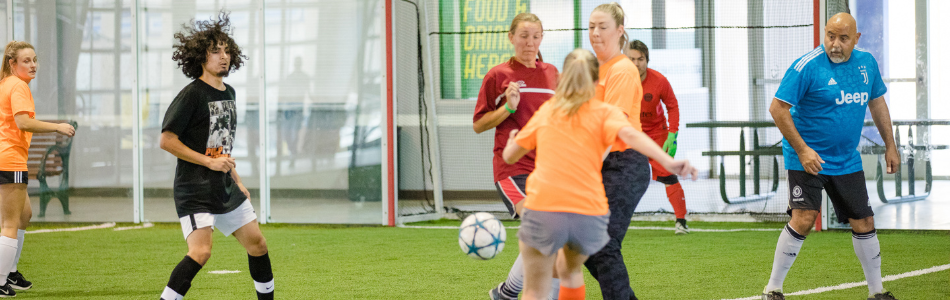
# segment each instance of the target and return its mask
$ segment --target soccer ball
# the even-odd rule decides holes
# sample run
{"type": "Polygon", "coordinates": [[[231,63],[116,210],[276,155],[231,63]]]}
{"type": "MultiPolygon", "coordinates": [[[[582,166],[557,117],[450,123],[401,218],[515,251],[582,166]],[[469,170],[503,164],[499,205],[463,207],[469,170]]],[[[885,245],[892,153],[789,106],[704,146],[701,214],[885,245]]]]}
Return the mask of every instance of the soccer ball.
{"type": "Polygon", "coordinates": [[[462,222],[459,232],[459,244],[463,252],[473,259],[486,260],[491,259],[501,253],[504,248],[506,237],[506,232],[501,222],[490,213],[483,212],[479,212],[469,216],[462,222]]]}

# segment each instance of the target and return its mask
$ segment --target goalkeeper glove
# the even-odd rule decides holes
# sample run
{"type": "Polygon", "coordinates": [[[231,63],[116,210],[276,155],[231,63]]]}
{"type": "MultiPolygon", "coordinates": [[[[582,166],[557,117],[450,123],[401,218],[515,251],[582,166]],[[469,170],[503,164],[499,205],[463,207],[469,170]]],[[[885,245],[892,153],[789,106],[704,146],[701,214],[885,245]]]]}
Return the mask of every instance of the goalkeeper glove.
{"type": "Polygon", "coordinates": [[[672,157],[675,157],[675,155],[677,148],[677,139],[678,133],[673,132],[669,132],[667,138],[662,147],[662,150],[672,157]]]}

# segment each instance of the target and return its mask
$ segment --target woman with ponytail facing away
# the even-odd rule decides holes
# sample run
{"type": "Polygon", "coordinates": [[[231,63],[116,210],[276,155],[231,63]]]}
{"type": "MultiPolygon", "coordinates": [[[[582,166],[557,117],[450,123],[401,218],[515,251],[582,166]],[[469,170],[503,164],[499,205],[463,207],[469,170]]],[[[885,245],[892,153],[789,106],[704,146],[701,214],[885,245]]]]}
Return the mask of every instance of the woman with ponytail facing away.
{"type": "Polygon", "coordinates": [[[588,50],[576,49],[565,58],[564,69],[552,99],[543,105],[520,132],[513,129],[503,153],[504,161],[511,165],[532,150],[536,150],[535,169],[527,179],[527,191],[518,238],[525,271],[525,287],[523,299],[546,299],[550,293],[551,272],[554,265],[560,279],[559,300],[585,299],[585,288],[581,266],[590,257],[610,241],[607,231],[610,214],[601,175],[604,153],[618,142],[628,145],[661,163],[670,172],[684,176],[696,176],[696,170],[685,160],[675,161],[664,152],[649,137],[633,127],[619,108],[601,101],[590,101],[594,98],[598,77],[598,60],[588,50]]]}

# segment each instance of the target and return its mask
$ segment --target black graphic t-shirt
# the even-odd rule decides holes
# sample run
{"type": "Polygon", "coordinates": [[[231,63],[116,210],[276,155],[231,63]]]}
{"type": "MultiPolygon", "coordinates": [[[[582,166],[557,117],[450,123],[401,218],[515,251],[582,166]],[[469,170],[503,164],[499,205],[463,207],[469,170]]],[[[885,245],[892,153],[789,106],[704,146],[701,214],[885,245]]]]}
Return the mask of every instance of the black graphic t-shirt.
{"type": "MultiPolygon", "coordinates": [[[[199,79],[184,87],[170,105],[164,118],[162,132],[168,131],[176,134],[184,145],[193,150],[213,158],[231,156],[237,119],[235,103],[235,90],[225,83],[226,89],[222,91],[216,89],[199,79]]],[[[240,190],[230,174],[212,170],[206,167],[188,162],[178,158],[174,184],[174,196],[177,212],[180,218],[195,213],[205,213],[222,214],[232,211],[242,204],[247,198],[240,190]]]]}

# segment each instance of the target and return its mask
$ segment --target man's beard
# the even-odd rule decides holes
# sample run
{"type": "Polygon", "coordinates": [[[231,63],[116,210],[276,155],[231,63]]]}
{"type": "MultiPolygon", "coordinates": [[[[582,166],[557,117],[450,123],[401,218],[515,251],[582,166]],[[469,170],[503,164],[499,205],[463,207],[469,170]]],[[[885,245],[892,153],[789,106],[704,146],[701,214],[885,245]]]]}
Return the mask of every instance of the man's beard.
{"type": "Polygon", "coordinates": [[[838,47],[835,47],[831,49],[833,51],[829,52],[828,58],[834,63],[841,63],[846,61],[846,58],[844,57],[842,49],[838,47]],[[836,50],[839,56],[834,56],[831,54],[835,52],[836,50]]]}
{"type": "Polygon", "coordinates": [[[218,78],[219,77],[227,77],[229,74],[230,73],[229,70],[223,70],[217,73],[218,78]]]}

